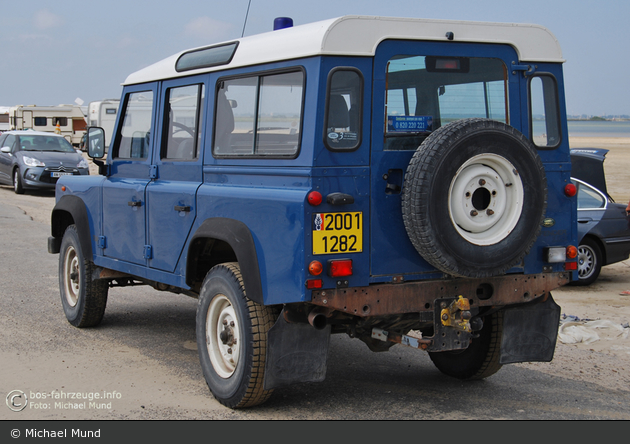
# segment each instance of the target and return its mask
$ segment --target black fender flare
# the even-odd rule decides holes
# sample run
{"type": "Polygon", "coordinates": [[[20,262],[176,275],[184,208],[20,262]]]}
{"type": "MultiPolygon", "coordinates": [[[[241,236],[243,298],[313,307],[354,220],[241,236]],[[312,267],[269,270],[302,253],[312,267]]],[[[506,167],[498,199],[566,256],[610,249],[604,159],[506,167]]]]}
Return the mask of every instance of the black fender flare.
{"type": "Polygon", "coordinates": [[[83,200],[76,196],[70,195],[66,195],[61,197],[52,210],[51,219],[51,234],[60,245],[62,238],[67,227],[72,224],[76,226],[83,255],[83,257],[93,261],[93,254],[90,230],[90,226],[87,208],[83,200]],[[71,221],[63,214],[69,214],[72,220],[71,221]]]}
{"type": "Polygon", "coordinates": [[[196,262],[194,258],[196,251],[196,239],[214,239],[222,241],[230,245],[236,256],[244,282],[247,297],[257,303],[263,305],[263,293],[260,272],[254,240],[251,231],[243,222],[233,219],[217,217],[205,220],[196,231],[191,239],[187,253],[187,282],[194,274],[193,267],[196,262]]]}

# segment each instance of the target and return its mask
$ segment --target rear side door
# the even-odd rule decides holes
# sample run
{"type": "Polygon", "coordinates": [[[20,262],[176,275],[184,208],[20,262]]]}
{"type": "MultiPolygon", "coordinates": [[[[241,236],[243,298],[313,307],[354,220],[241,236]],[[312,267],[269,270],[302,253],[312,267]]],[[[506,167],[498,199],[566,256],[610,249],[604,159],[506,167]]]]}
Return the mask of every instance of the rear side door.
{"type": "Polygon", "coordinates": [[[155,134],[155,118],[157,91],[157,84],[135,86],[126,90],[118,130],[110,151],[112,158],[110,165],[110,173],[103,184],[103,237],[100,241],[104,256],[140,265],[146,265],[150,251],[146,248],[146,205],[145,190],[151,178],[156,175],[151,163],[155,134]]]}
{"type": "Polygon", "coordinates": [[[203,126],[201,122],[205,115],[206,99],[206,86],[202,77],[195,77],[164,82],[160,94],[160,122],[158,140],[154,154],[153,164],[157,175],[148,185],[146,190],[147,202],[147,231],[150,267],[169,272],[174,272],[197,212],[196,203],[196,192],[202,181],[203,126]]]}

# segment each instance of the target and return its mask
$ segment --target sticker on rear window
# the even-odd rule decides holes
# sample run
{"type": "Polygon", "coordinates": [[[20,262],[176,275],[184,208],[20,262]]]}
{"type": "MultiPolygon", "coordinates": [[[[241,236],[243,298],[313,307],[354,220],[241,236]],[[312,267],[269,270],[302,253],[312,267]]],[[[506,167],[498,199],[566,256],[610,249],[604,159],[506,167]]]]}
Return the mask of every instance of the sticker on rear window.
{"type": "Polygon", "coordinates": [[[388,116],[387,132],[421,132],[432,131],[433,120],[432,116],[388,116]]]}

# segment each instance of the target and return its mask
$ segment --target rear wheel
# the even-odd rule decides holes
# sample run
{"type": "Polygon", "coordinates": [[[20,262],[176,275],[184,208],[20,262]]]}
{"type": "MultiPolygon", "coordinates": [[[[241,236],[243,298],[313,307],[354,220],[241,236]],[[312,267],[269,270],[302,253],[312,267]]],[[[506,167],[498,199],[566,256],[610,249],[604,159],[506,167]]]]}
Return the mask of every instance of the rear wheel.
{"type": "Polygon", "coordinates": [[[600,248],[596,242],[589,238],[584,238],[578,248],[578,272],[579,280],[574,282],[575,285],[587,286],[593,283],[598,277],[600,273],[602,265],[602,254],[600,248]]]}
{"type": "Polygon", "coordinates": [[[487,378],[500,370],[502,366],[499,362],[501,341],[503,329],[503,313],[499,311],[485,317],[483,327],[479,332],[479,337],[474,339],[467,349],[459,351],[437,352],[430,352],[429,355],[435,366],[443,373],[449,376],[464,380],[475,380],[487,378]]]}
{"type": "Polygon", "coordinates": [[[199,297],[197,313],[197,341],[201,365],[205,379],[214,397],[225,406],[232,408],[251,407],[265,402],[273,392],[263,388],[267,346],[267,333],[276,321],[277,315],[274,309],[256,303],[247,298],[239,266],[235,263],[225,263],[212,268],[205,277],[199,297]]]}

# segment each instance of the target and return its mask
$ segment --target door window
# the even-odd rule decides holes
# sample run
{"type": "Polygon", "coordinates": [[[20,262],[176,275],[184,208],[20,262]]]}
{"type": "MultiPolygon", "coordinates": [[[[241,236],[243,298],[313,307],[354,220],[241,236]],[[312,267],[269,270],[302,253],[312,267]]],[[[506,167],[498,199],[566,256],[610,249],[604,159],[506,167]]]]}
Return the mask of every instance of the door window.
{"type": "Polygon", "coordinates": [[[197,159],[200,142],[199,122],[201,121],[202,107],[204,96],[204,85],[191,85],[182,87],[169,88],[166,93],[166,101],[164,133],[162,145],[162,159],[175,160],[192,160],[197,159]]]}
{"type": "Polygon", "coordinates": [[[152,121],[153,95],[153,91],[147,91],[129,94],[126,101],[122,126],[118,136],[119,140],[118,149],[113,154],[113,158],[142,160],[148,158],[150,144],[152,121]]]}

